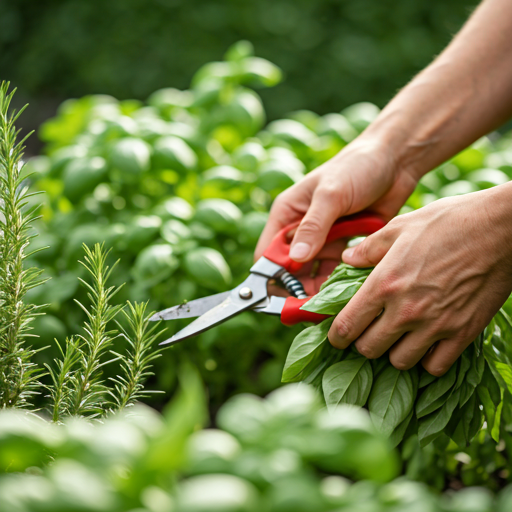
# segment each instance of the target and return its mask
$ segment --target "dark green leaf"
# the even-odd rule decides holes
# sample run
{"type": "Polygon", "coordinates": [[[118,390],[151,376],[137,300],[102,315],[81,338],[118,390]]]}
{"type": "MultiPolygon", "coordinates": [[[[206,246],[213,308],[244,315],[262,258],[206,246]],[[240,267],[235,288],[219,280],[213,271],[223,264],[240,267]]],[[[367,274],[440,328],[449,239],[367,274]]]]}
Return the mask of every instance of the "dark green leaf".
{"type": "Polygon", "coordinates": [[[368,398],[372,386],[373,376],[371,365],[369,360],[361,355],[357,357],[348,358],[331,366],[325,371],[322,382],[322,386],[326,402],[329,407],[337,406],[341,403],[345,403],[360,406],[364,406],[368,398]]]}
{"type": "Polygon", "coordinates": [[[423,392],[419,398],[416,405],[416,414],[418,418],[426,415],[443,405],[449,397],[445,396],[444,401],[442,398],[452,388],[455,383],[457,375],[457,364],[454,364],[446,374],[433,381],[423,392]]]}
{"type": "Polygon", "coordinates": [[[470,441],[469,434],[470,425],[473,418],[476,398],[475,394],[473,394],[464,406],[455,410],[449,423],[454,423],[454,428],[450,435],[451,439],[461,448],[467,447],[470,441]]]}
{"type": "Polygon", "coordinates": [[[420,389],[427,386],[437,379],[437,377],[431,374],[425,370],[423,370],[420,379],[419,383],[419,387],[420,389]]]}
{"type": "Polygon", "coordinates": [[[414,414],[414,409],[412,408],[408,415],[395,429],[392,433],[389,438],[390,444],[394,447],[398,446],[403,439],[409,425],[414,414]]]}
{"type": "Polygon", "coordinates": [[[466,374],[471,366],[471,359],[467,348],[462,354],[458,362],[458,372],[455,387],[458,388],[461,386],[465,378],[466,374]]]}
{"type": "Polygon", "coordinates": [[[420,420],[418,431],[418,436],[421,446],[425,446],[439,435],[447,425],[458,403],[460,394],[460,389],[458,390],[452,390],[451,395],[443,406],[439,409],[420,420]]]}
{"type": "Polygon", "coordinates": [[[377,428],[386,435],[390,435],[393,431],[409,414],[413,406],[415,396],[413,383],[409,371],[400,371],[391,366],[382,372],[376,380],[371,392],[368,405],[371,417],[377,428]]]}

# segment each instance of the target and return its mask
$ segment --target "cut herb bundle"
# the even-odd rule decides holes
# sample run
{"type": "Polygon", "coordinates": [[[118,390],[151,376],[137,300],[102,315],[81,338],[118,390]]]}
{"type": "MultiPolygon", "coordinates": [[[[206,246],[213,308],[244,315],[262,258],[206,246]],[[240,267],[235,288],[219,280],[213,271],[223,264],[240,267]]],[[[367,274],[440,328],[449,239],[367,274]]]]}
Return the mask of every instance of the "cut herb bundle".
{"type": "Polygon", "coordinates": [[[313,312],[334,315],[319,324],[305,329],[294,340],[289,350],[282,377],[283,382],[308,382],[322,389],[327,406],[331,408],[343,403],[367,407],[374,423],[396,445],[410,435],[417,434],[421,445],[425,446],[444,433],[461,447],[466,447],[482,427],[485,419],[488,432],[496,442],[500,439],[500,422],[504,400],[509,400],[512,389],[511,349],[512,322],[502,309],[482,334],[467,348],[459,359],[446,374],[438,378],[431,375],[419,365],[407,371],[400,371],[392,366],[386,354],[373,361],[359,354],[353,345],[345,350],[337,350],[330,345],[326,335],[335,317],[344,307],[369,275],[372,269],[357,269],[341,263],[321,287],[321,291],[302,307],[313,312]]]}

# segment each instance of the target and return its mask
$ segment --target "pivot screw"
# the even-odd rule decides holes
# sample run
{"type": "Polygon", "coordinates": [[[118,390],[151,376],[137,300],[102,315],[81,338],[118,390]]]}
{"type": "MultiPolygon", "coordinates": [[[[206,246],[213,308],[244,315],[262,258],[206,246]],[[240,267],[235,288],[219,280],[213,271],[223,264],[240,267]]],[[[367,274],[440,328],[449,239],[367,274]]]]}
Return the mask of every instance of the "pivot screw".
{"type": "Polygon", "coordinates": [[[241,299],[247,300],[251,298],[252,298],[253,294],[251,289],[248,287],[244,287],[239,290],[239,295],[241,299]]]}

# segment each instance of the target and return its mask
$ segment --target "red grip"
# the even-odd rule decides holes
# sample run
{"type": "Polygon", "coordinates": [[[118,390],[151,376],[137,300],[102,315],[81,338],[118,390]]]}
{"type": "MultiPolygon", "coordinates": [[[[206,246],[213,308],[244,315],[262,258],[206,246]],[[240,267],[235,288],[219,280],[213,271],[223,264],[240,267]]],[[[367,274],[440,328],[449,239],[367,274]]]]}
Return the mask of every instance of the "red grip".
{"type": "Polygon", "coordinates": [[[311,312],[300,309],[303,304],[307,302],[310,298],[300,299],[293,297],[288,297],[285,302],[284,306],[281,313],[281,321],[284,325],[291,326],[303,322],[308,322],[319,323],[330,316],[311,312]]]}
{"type": "MultiPolygon", "coordinates": [[[[338,219],[329,232],[326,241],[328,243],[338,239],[358,236],[369,235],[381,229],[386,223],[382,218],[373,214],[361,213],[338,219]]],[[[288,233],[299,225],[300,221],[282,228],[274,238],[263,254],[265,258],[283,267],[289,272],[294,272],[299,271],[303,264],[292,260],[289,256],[290,244],[287,238],[288,233]]]]}

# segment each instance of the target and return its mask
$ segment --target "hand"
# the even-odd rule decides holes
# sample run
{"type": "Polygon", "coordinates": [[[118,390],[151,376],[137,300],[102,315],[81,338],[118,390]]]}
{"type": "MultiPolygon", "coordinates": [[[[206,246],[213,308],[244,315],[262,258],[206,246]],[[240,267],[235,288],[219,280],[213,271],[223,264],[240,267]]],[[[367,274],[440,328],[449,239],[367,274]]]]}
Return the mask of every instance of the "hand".
{"type": "Polygon", "coordinates": [[[396,368],[403,370],[410,368],[421,360],[426,370],[437,377],[444,374],[467,347],[487,325],[512,291],[511,185],[506,184],[485,191],[439,200],[419,210],[395,218],[384,228],[369,237],[359,245],[343,252],[343,261],[357,267],[377,266],[367,280],[345,308],[338,315],[329,331],[329,341],[337,348],[345,348],[353,342],[360,353],[369,358],[378,358],[388,350],[390,361],[396,368]]]}
{"type": "MultiPolygon", "coordinates": [[[[258,259],[277,232],[285,226],[298,220],[303,219],[295,234],[291,246],[290,255],[294,260],[303,262],[312,260],[322,249],[331,226],[337,218],[366,209],[389,219],[395,215],[415,188],[418,178],[414,177],[412,172],[398,168],[392,153],[385,144],[366,139],[362,135],[346,147],[335,157],[310,173],[302,180],[278,196],[273,204],[268,222],[260,238],[255,253],[258,259]]],[[[339,251],[333,260],[338,260],[343,246],[338,244],[339,251]]]]}

